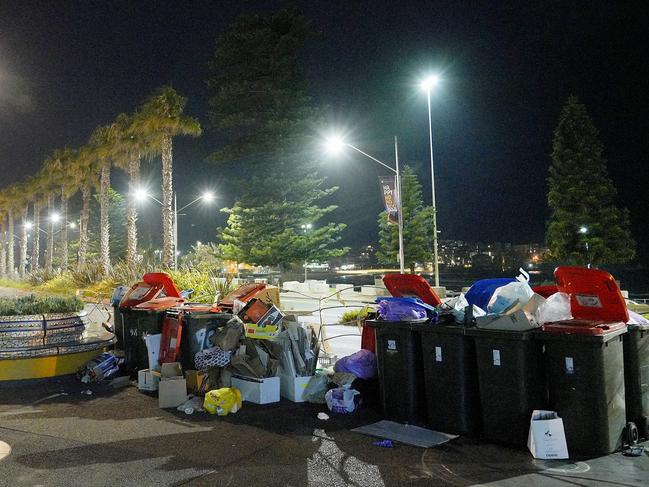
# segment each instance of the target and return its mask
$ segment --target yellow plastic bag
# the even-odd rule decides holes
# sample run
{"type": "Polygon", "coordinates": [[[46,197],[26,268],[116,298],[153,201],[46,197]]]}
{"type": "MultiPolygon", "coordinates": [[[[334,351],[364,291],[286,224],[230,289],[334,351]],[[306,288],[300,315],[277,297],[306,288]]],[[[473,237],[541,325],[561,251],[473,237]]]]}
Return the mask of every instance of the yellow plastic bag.
{"type": "Polygon", "coordinates": [[[224,416],[230,413],[236,413],[242,406],[242,396],[240,391],[235,388],[219,388],[221,389],[212,390],[206,393],[203,405],[204,409],[211,414],[217,414],[220,416],[224,416]]]}

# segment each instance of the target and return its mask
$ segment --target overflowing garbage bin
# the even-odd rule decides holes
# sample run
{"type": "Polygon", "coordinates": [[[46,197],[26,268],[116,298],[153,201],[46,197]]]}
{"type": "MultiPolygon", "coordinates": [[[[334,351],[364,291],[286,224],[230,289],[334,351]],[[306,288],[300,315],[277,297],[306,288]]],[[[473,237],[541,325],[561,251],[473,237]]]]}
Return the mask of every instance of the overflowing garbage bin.
{"type": "Polygon", "coordinates": [[[195,369],[194,358],[197,352],[214,346],[210,341],[210,337],[219,329],[225,326],[230,319],[234,316],[230,313],[216,312],[210,311],[210,306],[192,305],[194,304],[171,310],[167,312],[168,317],[179,319],[182,324],[182,330],[180,350],[180,362],[185,370],[195,369]]]}
{"type": "MultiPolygon", "coordinates": [[[[366,320],[364,326],[374,330],[380,393],[380,401],[383,413],[386,418],[404,423],[427,424],[426,399],[421,340],[421,330],[432,326],[425,317],[412,321],[389,319],[384,315],[379,319],[366,320]]],[[[378,301],[396,300],[395,305],[401,299],[407,308],[408,300],[417,301],[419,305],[431,310],[442,302],[427,282],[420,276],[409,274],[386,274],[382,280],[393,298],[379,298],[378,301]]],[[[381,312],[381,304],[379,304],[379,315],[381,312]]]]}
{"type": "Polygon", "coordinates": [[[513,331],[472,328],[467,330],[467,334],[475,340],[483,436],[492,441],[521,446],[526,445],[532,412],[536,409],[545,409],[547,402],[547,392],[543,361],[543,347],[541,342],[535,339],[538,331],[513,331]]]}
{"type": "Polygon", "coordinates": [[[439,431],[461,434],[474,433],[479,430],[481,421],[476,353],[474,340],[466,334],[466,330],[463,326],[452,324],[436,324],[421,328],[422,356],[429,427],[439,431]]]}
{"type": "Polygon", "coordinates": [[[163,320],[166,310],[183,302],[180,292],[167,273],[150,273],[144,275],[142,281],[135,284],[128,290],[119,303],[119,316],[115,315],[115,331],[121,346],[125,354],[125,369],[129,371],[148,368],[149,362],[144,336],[161,333],[163,320]]]}
{"type": "Polygon", "coordinates": [[[624,300],[614,279],[609,273],[600,270],[566,266],[556,268],[555,275],[558,291],[569,294],[573,319],[544,324],[541,339],[545,344],[550,406],[563,420],[568,450],[572,456],[597,456],[611,453],[623,447],[626,421],[623,341],[627,328],[628,314],[624,300]]]}
{"type": "Polygon", "coordinates": [[[400,422],[414,424],[425,424],[427,415],[426,410],[426,401],[420,332],[422,328],[430,325],[419,322],[371,320],[366,320],[365,325],[375,329],[376,349],[380,394],[380,402],[383,414],[388,419],[400,422]]]}
{"type": "MultiPolygon", "coordinates": [[[[624,336],[623,348],[624,352],[624,369],[625,375],[626,413],[628,424],[628,428],[636,427],[638,439],[643,440],[649,439],[649,324],[628,324],[628,332],[624,336]]],[[[633,440],[633,431],[627,431],[628,438],[633,440]]]]}

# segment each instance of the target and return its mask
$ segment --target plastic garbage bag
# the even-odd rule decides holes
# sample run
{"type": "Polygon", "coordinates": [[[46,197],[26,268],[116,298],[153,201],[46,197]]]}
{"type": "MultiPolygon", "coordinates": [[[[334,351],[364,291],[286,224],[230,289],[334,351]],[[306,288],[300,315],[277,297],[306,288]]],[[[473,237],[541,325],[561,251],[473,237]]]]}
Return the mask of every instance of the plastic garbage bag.
{"type": "Polygon", "coordinates": [[[436,309],[417,298],[399,298],[393,297],[391,298],[380,298],[377,300],[378,304],[378,312],[381,319],[389,321],[410,321],[423,320],[436,315],[436,309]]]}
{"type": "Polygon", "coordinates": [[[368,350],[361,349],[353,354],[342,358],[337,361],[334,366],[334,370],[337,372],[347,372],[353,374],[357,377],[364,379],[368,379],[377,375],[377,363],[375,354],[368,350]]]}
{"type": "Polygon", "coordinates": [[[330,390],[325,394],[325,398],[327,406],[331,412],[343,414],[347,414],[355,411],[360,404],[361,399],[360,392],[356,390],[348,388],[336,388],[330,390]]]}
{"type": "Polygon", "coordinates": [[[196,396],[190,395],[188,399],[183,403],[177,407],[177,410],[183,412],[188,415],[192,414],[196,411],[203,411],[203,399],[196,396]]]}
{"type": "Polygon", "coordinates": [[[242,396],[240,391],[235,388],[222,388],[206,392],[203,404],[203,408],[211,414],[216,414],[220,416],[224,416],[230,413],[236,413],[242,406],[242,396]]]}
{"type": "Polygon", "coordinates": [[[527,303],[534,293],[524,277],[518,276],[517,281],[509,283],[495,290],[487,305],[487,311],[492,314],[501,314],[518,304],[523,306],[527,303]]]}
{"type": "Polygon", "coordinates": [[[465,310],[469,305],[468,301],[462,292],[460,295],[450,299],[446,302],[446,306],[451,309],[451,313],[457,323],[464,323],[465,319],[465,310]]]}
{"type": "Polygon", "coordinates": [[[629,309],[628,311],[629,315],[629,321],[627,321],[627,324],[645,325],[649,325],[649,320],[644,316],[640,314],[629,309]]]}
{"type": "Polygon", "coordinates": [[[565,320],[569,320],[573,318],[570,305],[570,298],[568,294],[561,292],[557,292],[548,297],[543,304],[541,304],[535,314],[536,321],[541,325],[547,323],[565,320]]]}
{"type": "Polygon", "coordinates": [[[303,399],[307,402],[319,404],[325,404],[325,395],[328,390],[328,376],[322,373],[316,373],[309,381],[303,394],[303,399]]]}
{"type": "Polygon", "coordinates": [[[232,352],[223,350],[217,346],[197,352],[194,357],[196,370],[205,371],[211,367],[226,367],[231,361],[232,352]]]}
{"type": "Polygon", "coordinates": [[[487,305],[493,294],[496,289],[516,280],[512,278],[494,278],[492,279],[484,279],[475,282],[466,293],[465,298],[470,305],[476,306],[484,311],[487,309],[487,305]]]}

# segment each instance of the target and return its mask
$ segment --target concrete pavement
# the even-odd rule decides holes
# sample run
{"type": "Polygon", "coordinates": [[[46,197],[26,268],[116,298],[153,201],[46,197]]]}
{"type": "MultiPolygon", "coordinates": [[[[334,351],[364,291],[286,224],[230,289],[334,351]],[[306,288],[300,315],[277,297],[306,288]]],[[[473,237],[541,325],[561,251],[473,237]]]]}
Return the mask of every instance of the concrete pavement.
{"type": "Polygon", "coordinates": [[[133,386],[114,391],[105,385],[91,385],[92,395],[81,394],[88,388],[72,377],[56,379],[0,384],[0,440],[11,445],[12,453],[0,463],[0,486],[180,486],[244,485],[249,486],[358,486],[437,485],[462,486],[477,485],[514,486],[526,484],[532,486],[577,485],[646,486],[649,475],[649,456],[628,459],[620,454],[579,462],[546,462],[533,460],[527,451],[507,448],[468,438],[460,438],[437,448],[421,449],[400,445],[390,449],[373,446],[374,439],[349,431],[354,427],[379,420],[381,415],[371,409],[363,409],[352,415],[331,417],[328,421],[317,420],[317,412],[326,411],[326,406],[285,402],[263,406],[246,403],[239,413],[224,418],[196,412],[191,417],[177,411],[157,409],[157,398],[138,392],[133,386]]]}

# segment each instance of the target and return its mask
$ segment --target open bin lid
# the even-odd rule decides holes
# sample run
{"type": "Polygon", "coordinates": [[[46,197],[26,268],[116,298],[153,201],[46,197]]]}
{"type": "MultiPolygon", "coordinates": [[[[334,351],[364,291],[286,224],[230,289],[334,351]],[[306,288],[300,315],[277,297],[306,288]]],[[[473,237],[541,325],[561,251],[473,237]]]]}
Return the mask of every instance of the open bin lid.
{"type": "Polygon", "coordinates": [[[180,292],[172,279],[169,274],[162,272],[156,273],[150,273],[144,274],[143,279],[144,282],[151,285],[161,285],[164,290],[165,296],[169,297],[173,297],[180,298],[181,296],[180,292]]]}
{"type": "Polygon", "coordinates": [[[532,291],[537,294],[538,294],[544,298],[548,298],[552,295],[558,292],[558,287],[555,285],[540,285],[532,287],[532,291]]]}
{"type": "Polygon", "coordinates": [[[150,300],[135,306],[134,309],[138,310],[157,311],[164,311],[170,308],[180,305],[184,302],[184,299],[179,297],[163,297],[150,300]]]}
{"type": "Polygon", "coordinates": [[[559,266],[554,273],[559,291],[569,294],[570,298],[571,312],[575,320],[590,320],[603,323],[620,322],[625,323],[629,321],[629,316],[625,301],[617,284],[612,275],[605,271],[573,266],[559,266]]]}
{"type": "Polygon", "coordinates": [[[388,291],[395,297],[418,297],[425,303],[432,306],[439,306],[442,302],[428,282],[420,276],[413,274],[387,274],[383,277],[383,281],[388,291]]]}
{"type": "Polygon", "coordinates": [[[232,308],[235,300],[241,301],[245,303],[251,300],[256,294],[265,289],[267,285],[263,283],[248,283],[250,284],[245,284],[239,287],[228,294],[218,303],[219,307],[226,307],[232,308]]]}

